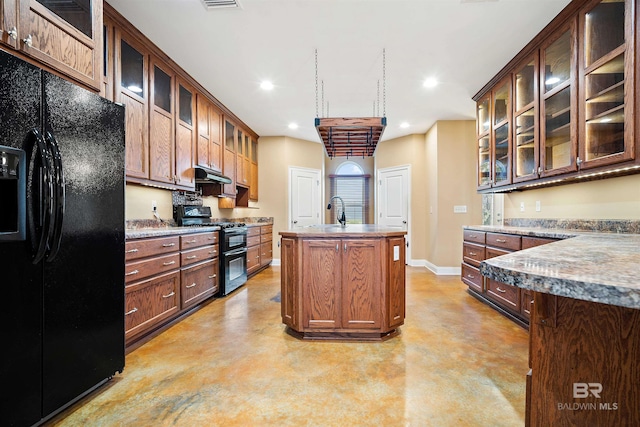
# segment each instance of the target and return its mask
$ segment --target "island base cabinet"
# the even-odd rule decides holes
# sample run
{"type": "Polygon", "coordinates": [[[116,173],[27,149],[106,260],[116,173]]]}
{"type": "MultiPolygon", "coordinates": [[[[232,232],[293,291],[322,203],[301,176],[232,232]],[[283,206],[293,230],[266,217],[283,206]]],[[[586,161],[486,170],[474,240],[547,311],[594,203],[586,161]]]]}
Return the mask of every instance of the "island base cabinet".
{"type": "Polygon", "coordinates": [[[527,425],[534,427],[561,426],[640,426],[640,310],[543,294],[535,293],[530,330],[530,360],[531,374],[527,391],[527,425]]]}
{"type": "Polygon", "coordinates": [[[289,327],[289,333],[300,338],[324,340],[380,340],[395,336],[398,332],[397,328],[404,323],[405,307],[405,271],[404,238],[293,238],[283,237],[281,243],[282,270],[281,281],[281,306],[283,323],[289,327]]]}

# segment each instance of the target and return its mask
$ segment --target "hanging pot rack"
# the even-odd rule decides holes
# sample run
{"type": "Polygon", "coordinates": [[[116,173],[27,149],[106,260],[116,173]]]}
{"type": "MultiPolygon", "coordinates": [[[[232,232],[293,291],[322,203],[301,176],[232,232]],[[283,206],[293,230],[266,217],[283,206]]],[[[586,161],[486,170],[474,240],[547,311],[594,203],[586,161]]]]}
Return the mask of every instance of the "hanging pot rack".
{"type": "MultiPolygon", "coordinates": [[[[386,63],[385,52],[383,48],[383,117],[338,118],[324,117],[319,117],[318,104],[318,80],[317,49],[315,53],[316,79],[316,111],[315,126],[319,136],[324,145],[327,156],[331,158],[336,157],[366,157],[373,156],[374,152],[387,124],[386,115],[386,94],[385,85],[386,63]]],[[[324,115],[324,82],[322,82],[323,91],[322,95],[323,109],[324,115]]],[[[379,81],[378,83],[378,106],[379,104],[379,81]]],[[[374,104],[374,116],[375,114],[375,102],[374,104]]]]}

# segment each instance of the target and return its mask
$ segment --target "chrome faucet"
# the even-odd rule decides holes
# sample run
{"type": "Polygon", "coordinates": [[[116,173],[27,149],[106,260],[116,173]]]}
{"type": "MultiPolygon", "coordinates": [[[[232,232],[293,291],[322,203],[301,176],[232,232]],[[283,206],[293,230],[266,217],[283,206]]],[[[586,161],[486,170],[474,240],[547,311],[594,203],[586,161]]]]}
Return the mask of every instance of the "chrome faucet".
{"type": "Polygon", "coordinates": [[[346,226],[345,205],[343,199],[339,196],[333,196],[330,200],[327,209],[330,210],[332,206],[331,202],[335,199],[336,199],[340,200],[342,209],[342,214],[338,217],[338,221],[340,222],[342,228],[345,228],[346,226]]]}

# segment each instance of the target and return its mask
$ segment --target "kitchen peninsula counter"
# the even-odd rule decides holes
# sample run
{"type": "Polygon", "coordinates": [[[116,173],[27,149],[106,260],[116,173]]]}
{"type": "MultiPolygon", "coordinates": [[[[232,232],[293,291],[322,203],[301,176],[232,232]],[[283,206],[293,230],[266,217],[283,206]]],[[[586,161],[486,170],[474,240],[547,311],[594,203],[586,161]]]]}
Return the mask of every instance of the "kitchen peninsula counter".
{"type": "Polygon", "coordinates": [[[280,232],[282,245],[281,252],[281,308],[282,320],[290,334],[302,339],[376,341],[384,340],[397,335],[405,317],[405,230],[399,228],[349,224],[344,228],[339,225],[323,225],[294,228],[280,232]]]}
{"type": "MultiPolygon", "coordinates": [[[[608,426],[617,425],[640,425],[640,382],[640,307],[640,234],[625,234],[567,231],[568,236],[554,235],[536,235],[565,239],[559,241],[485,260],[479,265],[482,274],[494,280],[533,291],[530,330],[530,371],[527,377],[527,397],[526,424],[531,426],[574,425],[608,426]]],[[[507,227],[501,232],[514,234],[517,228],[507,227]]],[[[548,230],[539,233],[556,233],[548,230]]],[[[496,229],[484,231],[500,232],[496,229]]]]}

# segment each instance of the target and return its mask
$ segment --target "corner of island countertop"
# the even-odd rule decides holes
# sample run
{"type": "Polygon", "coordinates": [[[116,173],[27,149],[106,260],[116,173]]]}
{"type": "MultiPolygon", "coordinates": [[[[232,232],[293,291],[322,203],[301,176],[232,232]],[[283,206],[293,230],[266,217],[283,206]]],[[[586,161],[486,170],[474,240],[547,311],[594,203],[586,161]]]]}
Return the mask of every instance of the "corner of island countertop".
{"type": "Polygon", "coordinates": [[[375,224],[347,224],[346,228],[336,224],[319,224],[317,225],[303,226],[293,227],[286,230],[279,231],[279,234],[284,237],[298,237],[321,238],[342,238],[387,237],[403,236],[407,234],[407,230],[403,227],[380,226],[375,224]]]}

